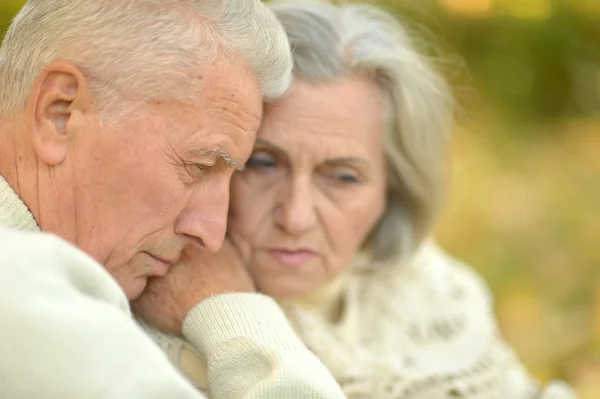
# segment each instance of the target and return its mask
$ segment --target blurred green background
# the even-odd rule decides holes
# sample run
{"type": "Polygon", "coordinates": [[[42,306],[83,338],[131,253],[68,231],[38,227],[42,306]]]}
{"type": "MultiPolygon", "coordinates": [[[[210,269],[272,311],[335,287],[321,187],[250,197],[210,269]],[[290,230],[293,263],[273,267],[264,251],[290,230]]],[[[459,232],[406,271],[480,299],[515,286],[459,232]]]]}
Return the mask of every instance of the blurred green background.
{"type": "MultiPolygon", "coordinates": [[[[534,375],[543,381],[561,377],[572,383],[584,399],[600,399],[600,0],[373,0],[407,21],[428,45],[423,49],[434,57],[453,85],[460,109],[453,150],[451,181],[448,204],[437,230],[438,239],[450,252],[468,262],[486,278],[495,294],[497,311],[502,330],[534,375]]],[[[0,0],[0,31],[4,31],[24,0],[0,0]]]]}

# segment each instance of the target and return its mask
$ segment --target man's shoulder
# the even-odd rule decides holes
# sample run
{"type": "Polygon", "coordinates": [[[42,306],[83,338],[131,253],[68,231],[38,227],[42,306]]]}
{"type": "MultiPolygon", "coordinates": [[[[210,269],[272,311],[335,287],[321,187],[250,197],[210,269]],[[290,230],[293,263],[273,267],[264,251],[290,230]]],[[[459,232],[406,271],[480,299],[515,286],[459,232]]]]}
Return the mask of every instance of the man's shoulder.
{"type": "Polygon", "coordinates": [[[19,286],[23,289],[33,290],[37,287],[60,287],[77,295],[87,297],[93,297],[110,303],[129,313],[128,301],[118,284],[102,266],[88,255],[73,245],[53,234],[38,232],[28,232],[0,227],[0,284],[10,286],[19,286]]]}
{"type": "Polygon", "coordinates": [[[7,249],[17,249],[23,246],[29,246],[37,244],[62,247],[64,249],[67,244],[66,242],[55,235],[41,232],[23,231],[0,226],[0,248],[7,249]]]}
{"type": "Polygon", "coordinates": [[[0,227],[0,266],[14,262],[28,266],[34,266],[36,261],[43,260],[49,263],[55,263],[62,264],[66,258],[76,258],[73,260],[85,263],[95,262],[81,251],[69,243],[55,235],[49,233],[22,231],[0,227]]]}

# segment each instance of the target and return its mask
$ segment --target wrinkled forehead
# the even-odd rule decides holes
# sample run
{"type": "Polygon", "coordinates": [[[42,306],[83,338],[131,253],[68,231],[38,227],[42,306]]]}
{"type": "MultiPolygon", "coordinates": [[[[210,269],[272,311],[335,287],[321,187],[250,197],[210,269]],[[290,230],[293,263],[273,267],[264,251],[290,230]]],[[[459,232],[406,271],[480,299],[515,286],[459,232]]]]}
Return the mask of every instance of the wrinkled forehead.
{"type": "Polygon", "coordinates": [[[159,114],[150,110],[148,119],[156,118],[156,128],[164,119],[164,126],[160,126],[160,132],[168,138],[170,143],[180,155],[189,155],[191,161],[209,153],[214,155],[221,152],[237,162],[244,162],[251,150],[262,119],[263,107],[262,91],[258,79],[246,66],[243,62],[239,62],[234,58],[219,57],[213,61],[201,66],[197,72],[201,77],[202,81],[190,104],[168,101],[160,102],[158,106],[163,111],[159,114]],[[160,115],[166,115],[163,119],[160,115]]]}
{"type": "Polygon", "coordinates": [[[342,156],[357,155],[371,157],[380,155],[385,122],[384,101],[380,88],[374,83],[366,79],[349,79],[326,85],[314,85],[300,81],[294,83],[290,92],[287,96],[271,104],[266,105],[262,123],[258,136],[292,152],[296,151],[309,152],[326,156],[342,156]]]}
{"type": "Polygon", "coordinates": [[[263,115],[262,89],[258,77],[240,57],[230,53],[221,53],[217,58],[201,67],[199,72],[202,76],[203,84],[199,92],[199,106],[206,109],[209,116],[227,114],[234,119],[229,122],[237,125],[245,130],[257,132],[263,115]]]}

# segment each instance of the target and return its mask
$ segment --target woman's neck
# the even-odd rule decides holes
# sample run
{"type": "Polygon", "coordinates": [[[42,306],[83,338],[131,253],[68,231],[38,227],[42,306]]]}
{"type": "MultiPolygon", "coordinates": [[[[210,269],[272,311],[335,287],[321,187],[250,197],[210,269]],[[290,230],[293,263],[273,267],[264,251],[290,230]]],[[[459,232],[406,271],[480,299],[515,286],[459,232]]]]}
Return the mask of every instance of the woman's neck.
{"type": "Polygon", "coordinates": [[[343,312],[343,303],[344,293],[350,277],[350,273],[346,271],[331,281],[321,285],[303,295],[291,298],[277,298],[277,300],[284,308],[288,306],[297,306],[315,312],[319,313],[330,321],[334,322],[340,319],[343,312]]]}

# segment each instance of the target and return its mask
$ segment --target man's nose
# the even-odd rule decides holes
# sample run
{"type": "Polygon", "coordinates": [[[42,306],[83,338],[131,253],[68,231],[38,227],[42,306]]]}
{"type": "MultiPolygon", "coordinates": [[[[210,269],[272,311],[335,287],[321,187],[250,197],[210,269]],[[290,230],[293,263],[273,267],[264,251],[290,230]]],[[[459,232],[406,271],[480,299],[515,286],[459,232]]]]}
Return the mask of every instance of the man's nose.
{"type": "Polygon", "coordinates": [[[278,203],[274,217],[275,223],[284,231],[292,235],[297,236],[311,229],[317,223],[317,218],[310,179],[297,179],[292,180],[286,186],[282,188],[279,194],[278,203]]]}
{"type": "Polygon", "coordinates": [[[191,197],[186,207],[180,216],[176,224],[176,232],[186,236],[193,242],[206,248],[213,253],[218,251],[221,247],[225,238],[227,223],[227,218],[229,203],[229,184],[212,185],[212,187],[198,187],[191,197]]]}

